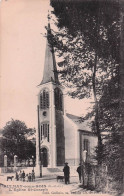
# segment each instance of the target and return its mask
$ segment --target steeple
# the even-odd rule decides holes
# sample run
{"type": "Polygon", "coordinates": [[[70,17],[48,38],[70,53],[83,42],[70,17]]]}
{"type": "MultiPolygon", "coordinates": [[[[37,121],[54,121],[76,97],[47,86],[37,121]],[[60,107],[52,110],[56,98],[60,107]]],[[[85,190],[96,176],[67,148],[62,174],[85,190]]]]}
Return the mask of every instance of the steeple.
{"type": "Polygon", "coordinates": [[[40,84],[40,85],[43,84],[50,82],[55,82],[53,83],[59,84],[58,75],[56,65],[55,57],[54,53],[54,49],[51,43],[50,44],[50,39],[52,34],[51,33],[50,23],[48,22],[47,34],[46,45],[45,58],[44,67],[43,78],[40,84]]]}

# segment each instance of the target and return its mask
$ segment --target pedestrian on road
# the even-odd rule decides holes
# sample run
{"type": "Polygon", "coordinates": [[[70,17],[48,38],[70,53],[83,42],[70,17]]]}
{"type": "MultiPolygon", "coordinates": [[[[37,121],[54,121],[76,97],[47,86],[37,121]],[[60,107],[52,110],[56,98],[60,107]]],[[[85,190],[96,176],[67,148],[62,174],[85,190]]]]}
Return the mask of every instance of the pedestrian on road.
{"type": "Polygon", "coordinates": [[[22,176],[22,180],[25,181],[25,172],[23,170],[22,176]]]}
{"type": "Polygon", "coordinates": [[[19,176],[17,172],[16,173],[16,180],[18,181],[19,180],[19,176]]]}
{"type": "Polygon", "coordinates": [[[31,182],[31,177],[32,177],[30,172],[28,176],[28,181],[31,182]]]}
{"type": "Polygon", "coordinates": [[[33,169],[32,172],[32,181],[35,181],[35,173],[33,169]]]}
{"type": "Polygon", "coordinates": [[[22,173],[20,169],[19,178],[20,182],[22,179],[22,173]]]}
{"type": "Polygon", "coordinates": [[[25,179],[26,182],[28,182],[28,174],[26,174],[25,179]]]}
{"type": "Polygon", "coordinates": [[[70,167],[69,167],[67,162],[66,162],[63,170],[65,179],[65,184],[69,183],[67,184],[69,184],[70,172],[70,167]]]}
{"type": "Polygon", "coordinates": [[[79,177],[79,181],[81,184],[81,164],[79,164],[78,168],[77,166],[77,170],[79,177]]]}

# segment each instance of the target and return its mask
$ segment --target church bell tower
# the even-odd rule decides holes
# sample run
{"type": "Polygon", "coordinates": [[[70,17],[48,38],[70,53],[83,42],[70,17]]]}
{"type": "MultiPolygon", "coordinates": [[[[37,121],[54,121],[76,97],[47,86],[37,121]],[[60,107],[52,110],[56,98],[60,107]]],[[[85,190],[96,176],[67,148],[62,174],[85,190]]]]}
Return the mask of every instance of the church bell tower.
{"type": "Polygon", "coordinates": [[[48,24],[46,40],[46,45],[45,58],[44,67],[43,78],[41,82],[38,86],[39,90],[38,99],[38,127],[36,143],[36,164],[38,165],[42,164],[43,167],[55,168],[55,167],[64,165],[65,159],[65,147],[64,126],[64,108],[63,97],[62,88],[59,82],[58,77],[54,52],[54,49],[52,45],[49,40],[50,40],[51,33],[50,24],[48,24]]]}

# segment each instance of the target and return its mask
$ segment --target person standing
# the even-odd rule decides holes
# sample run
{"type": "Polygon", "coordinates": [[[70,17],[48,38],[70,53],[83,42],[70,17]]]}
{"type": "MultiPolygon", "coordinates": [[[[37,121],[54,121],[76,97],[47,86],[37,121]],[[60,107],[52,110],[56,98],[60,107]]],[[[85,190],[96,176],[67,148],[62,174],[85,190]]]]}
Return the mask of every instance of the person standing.
{"type": "Polygon", "coordinates": [[[19,180],[19,176],[17,172],[16,173],[16,180],[18,181],[19,180]]]}
{"type": "Polygon", "coordinates": [[[23,170],[22,176],[22,180],[25,181],[25,172],[23,170]]]}
{"type": "Polygon", "coordinates": [[[31,177],[32,177],[30,172],[28,176],[28,181],[31,182],[31,177]]]}
{"type": "Polygon", "coordinates": [[[33,169],[32,172],[32,181],[35,181],[35,173],[33,169]]]}
{"type": "Polygon", "coordinates": [[[78,168],[77,166],[77,170],[79,177],[79,181],[81,184],[81,164],[79,164],[78,168]]]}
{"type": "Polygon", "coordinates": [[[28,182],[28,174],[26,174],[25,179],[26,182],[28,182]]]}
{"type": "Polygon", "coordinates": [[[20,169],[19,178],[20,182],[22,179],[22,173],[20,169]]]}
{"type": "Polygon", "coordinates": [[[65,165],[63,169],[65,180],[65,184],[69,183],[67,184],[69,184],[70,170],[70,166],[69,168],[68,163],[65,163],[65,165]]]}

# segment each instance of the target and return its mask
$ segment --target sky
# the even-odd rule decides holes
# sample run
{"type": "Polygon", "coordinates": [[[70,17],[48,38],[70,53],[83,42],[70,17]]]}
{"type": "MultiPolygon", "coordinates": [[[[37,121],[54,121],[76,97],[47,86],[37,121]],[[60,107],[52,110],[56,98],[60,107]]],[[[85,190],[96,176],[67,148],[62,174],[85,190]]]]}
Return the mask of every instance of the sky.
{"type": "MultiPolygon", "coordinates": [[[[46,31],[45,27],[48,23],[47,14],[48,16],[48,10],[52,10],[49,4],[49,0],[1,0],[0,3],[0,128],[3,128],[7,122],[11,120],[11,118],[20,120],[25,122],[28,127],[33,127],[37,128],[37,109],[38,101],[37,97],[38,91],[37,85],[41,82],[42,79],[44,63],[46,38],[43,35],[46,31]]],[[[77,115],[82,115],[86,112],[89,105],[86,100],[71,99],[70,97],[66,96],[64,98],[64,105],[66,112],[77,115]]]]}

